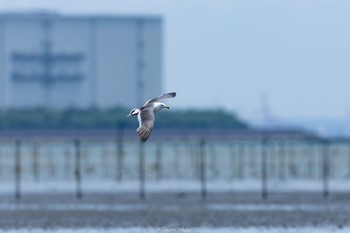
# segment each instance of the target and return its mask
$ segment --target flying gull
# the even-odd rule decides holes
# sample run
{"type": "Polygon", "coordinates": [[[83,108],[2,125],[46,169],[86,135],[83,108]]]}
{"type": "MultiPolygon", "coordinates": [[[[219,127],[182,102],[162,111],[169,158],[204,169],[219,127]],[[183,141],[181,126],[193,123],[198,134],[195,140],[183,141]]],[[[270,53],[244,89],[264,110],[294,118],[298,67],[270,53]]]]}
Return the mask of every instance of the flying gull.
{"type": "Polygon", "coordinates": [[[176,92],[170,92],[172,93],[167,93],[155,98],[151,99],[144,104],[141,108],[137,109],[132,109],[128,116],[128,117],[133,116],[138,116],[139,126],[136,130],[142,141],[145,142],[149,137],[153,128],[154,124],[155,117],[154,113],[158,112],[164,108],[165,108],[169,109],[170,107],[160,101],[167,98],[173,98],[176,96],[176,92]]]}

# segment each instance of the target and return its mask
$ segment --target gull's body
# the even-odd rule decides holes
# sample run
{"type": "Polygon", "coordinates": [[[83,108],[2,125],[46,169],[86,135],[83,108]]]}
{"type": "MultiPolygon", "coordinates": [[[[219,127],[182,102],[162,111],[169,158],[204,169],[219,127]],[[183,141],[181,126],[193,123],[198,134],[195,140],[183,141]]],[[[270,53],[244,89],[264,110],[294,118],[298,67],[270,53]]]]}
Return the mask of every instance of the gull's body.
{"type": "Polygon", "coordinates": [[[137,109],[132,109],[129,115],[127,116],[138,116],[139,126],[137,129],[137,133],[138,133],[142,141],[146,141],[150,135],[154,125],[155,116],[154,113],[158,112],[164,108],[170,109],[169,108],[169,107],[160,101],[167,98],[172,98],[176,96],[176,92],[171,92],[173,93],[168,93],[152,99],[146,102],[141,108],[137,109]]]}

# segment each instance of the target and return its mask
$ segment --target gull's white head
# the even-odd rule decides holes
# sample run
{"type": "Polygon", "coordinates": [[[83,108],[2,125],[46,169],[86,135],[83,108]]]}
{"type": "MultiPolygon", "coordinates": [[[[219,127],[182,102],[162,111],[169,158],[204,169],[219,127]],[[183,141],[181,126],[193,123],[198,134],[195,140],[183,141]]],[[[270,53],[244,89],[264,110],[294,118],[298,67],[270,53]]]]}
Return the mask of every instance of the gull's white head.
{"type": "Polygon", "coordinates": [[[132,109],[131,111],[127,116],[127,117],[134,116],[138,115],[140,111],[139,109],[132,109]]]}
{"type": "Polygon", "coordinates": [[[166,108],[166,109],[170,109],[170,107],[163,103],[159,102],[160,103],[155,103],[154,108],[154,112],[158,112],[163,109],[166,108]]]}

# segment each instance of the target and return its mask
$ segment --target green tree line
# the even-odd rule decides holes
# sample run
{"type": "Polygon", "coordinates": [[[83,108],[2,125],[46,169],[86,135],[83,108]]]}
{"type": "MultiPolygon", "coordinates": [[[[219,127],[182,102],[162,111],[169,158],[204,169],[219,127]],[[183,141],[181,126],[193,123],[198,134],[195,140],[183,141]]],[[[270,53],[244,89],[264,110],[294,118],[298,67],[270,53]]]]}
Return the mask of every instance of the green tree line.
{"type": "MultiPolygon", "coordinates": [[[[116,107],[104,110],[95,108],[81,109],[75,109],[75,108],[60,110],[42,108],[28,109],[10,109],[0,113],[0,129],[104,129],[122,127],[128,128],[131,127],[137,127],[138,123],[136,117],[126,117],[130,110],[122,107],[116,107]]],[[[164,110],[156,115],[156,125],[160,128],[231,128],[238,129],[247,128],[247,124],[241,120],[233,113],[221,110],[172,110],[164,110]]]]}

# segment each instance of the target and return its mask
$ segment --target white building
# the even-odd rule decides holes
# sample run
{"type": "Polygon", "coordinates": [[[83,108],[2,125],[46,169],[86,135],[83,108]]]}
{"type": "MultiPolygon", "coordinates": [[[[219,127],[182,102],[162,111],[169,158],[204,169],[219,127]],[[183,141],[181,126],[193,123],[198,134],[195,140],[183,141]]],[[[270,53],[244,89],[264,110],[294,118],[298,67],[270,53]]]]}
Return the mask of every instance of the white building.
{"type": "Polygon", "coordinates": [[[0,108],[36,107],[43,106],[58,108],[71,107],[85,107],[94,106],[104,108],[129,103],[129,106],[143,103],[147,98],[159,95],[162,91],[162,18],[150,16],[78,16],[47,13],[20,14],[16,13],[1,13],[0,18],[0,108]]]}

